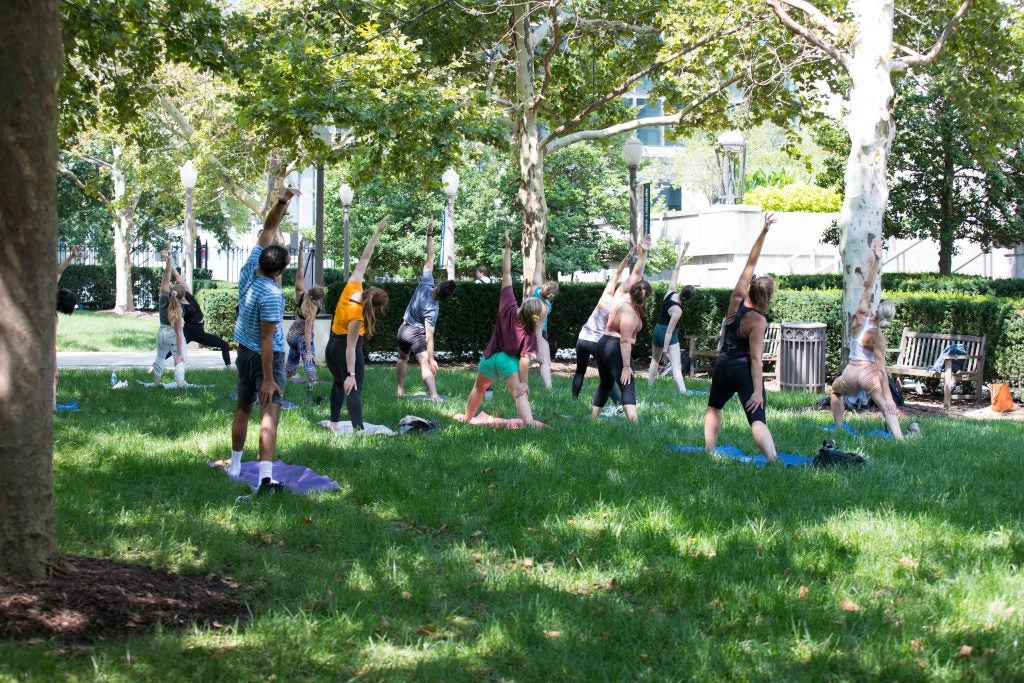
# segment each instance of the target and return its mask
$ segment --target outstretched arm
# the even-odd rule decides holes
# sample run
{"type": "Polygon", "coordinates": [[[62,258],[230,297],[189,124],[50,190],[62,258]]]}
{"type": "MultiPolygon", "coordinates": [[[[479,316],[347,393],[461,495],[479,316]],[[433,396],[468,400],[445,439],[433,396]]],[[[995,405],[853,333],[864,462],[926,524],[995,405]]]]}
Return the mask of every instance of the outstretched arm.
{"type": "Polygon", "coordinates": [[[169,284],[170,284],[171,272],[174,268],[170,254],[170,250],[171,246],[169,241],[167,248],[162,252],[165,259],[165,268],[159,291],[159,295],[169,295],[170,291],[169,284]]]}
{"type": "Polygon", "coordinates": [[[265,247],[276,242],[279,235],[279,228],[287,209],[289,203],[292,197],[302,194],[297,189],[289,187],[285,187],[282,191],[277,202],[270,209],[265,220],[263,229],[260,233],[258,239],[258,245],[265,247]]]}
{"type": "Polygon", "coordinates": [[[613,295],[617,285],[622,275],[628,266],[628,263],[634,252],[635,248],[632,244],[629,250],[611,277],[602,293],[602,298],[613,295]]]}
{"type": "Polygon", "coordinates": [[[503,258],[502,288],[512,286],[511,265],[511,243],[508,231],[506,231],[504,236],[505,242],[503,258]]]}
{"type": "Polygon", "coordinates": [[[386,216],[379,221],[378,225],[364,249],[361,257],[351,274],[349,280],[351,282],[362,282],[368,264],[380,235],[387,226],[390,218],[386,216]]]}
{"type": "Polygon", "coordinates": [[[679,254],[666,291],[671,291],[676,289],[681,268],[684,262],[685,256],[689,246],[689,241],[685,241],[679,254]]]}
{"type": "Polygon", "coordinates": [[[428,221],[426,236],[426,253],[424,266],[422,271],[424,274],[431,273],[433,269],[434,258],[434,254],[432,236],[433,220],[431,217],[428,221]]]}
{"type": "Polygon", "coordinates": [[[302,294],[306,292],[304,281],[304,239],[300,239],[298,251],[298,260],[296,266],[296,272],[294,294],[296,305],[298,305],[302,294]]]}
{"type": "Polygon", "coordinates": [[[733,314],[739,305],[736,299],[742,300],[746,295],[753,277],[754,271],[760,255],[764,241],[770,227],[776,221],[772,213],[765,213],[762,229],[751,248],[747,261],[743,270],[732,293],[729,313],[733,314]]]}
{"type": "Polygon", "coordinates": [[[871,262],[869,266],[869,270],[868,275],[865,281],[865,288],[856,312],[856,321],[858,326],[864,323],[862,322],[870,317],[870,306],[874,288],[881,262],[882,250],[882,244],[880,239],[876,239],[872,245],[871,262]]]}
{"type": "Polygon", "coordinates": [[[78,255],[80,247],[77,245],[71,247],[70,252],[62,263],[58,265],[57,269],[56,278],[58,284],[63,273],[70,264],[78,255]]]}
{"type": "Polygon", "coordinates": [[[171,268],[171,274],[173,279],[176,283],[181,285],[186,288],[186,291],[192,292],[172,262],[170,262],[171,268]]]}

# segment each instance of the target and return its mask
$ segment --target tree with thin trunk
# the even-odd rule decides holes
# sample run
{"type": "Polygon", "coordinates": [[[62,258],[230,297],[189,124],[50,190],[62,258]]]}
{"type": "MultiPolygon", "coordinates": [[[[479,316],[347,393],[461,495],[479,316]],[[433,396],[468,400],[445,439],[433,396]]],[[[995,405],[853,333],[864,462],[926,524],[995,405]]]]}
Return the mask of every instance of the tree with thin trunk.
{"type": "Polygon", "coordinates": [[[0,489],[0,574],[22,580],[41,580],[59,561],[54,515],[52,455],[52,396],[49,384],[38,379],[53,376],[55,333],[56,170],[53,161],[57,156],[57,88],[62,66],[61,26],[57,3],[32,0],[13,0],[5,4],[4,20],[0,23],[0,156],[4,161],[4,179],[0,186],[0,329],[0,462],[4,467],[4,484],[0,489]]]}
{"type": "MultiPolygon", "coordinates": [[[[907,0],[899,15],[913,28],[902,31],[909,39],[905,45],[894,38],[896,0],[850,0],[846,3],[830,3],[826,9],[834,9],[832,16],[822,9],[826,3],[816,4],[807,0],[765,0],[782,24],[826,55],[841,68],[850,83],[847,105],[846,127],[851,143],[845,174],[845,195],[839,218],[840,242],[844,272],[844,288],[842,302],[844,325],[844,349],[848,348],[849,331],[861,297],[860,273],[870,261],[872,242],[883,235],[883,222],[888,200],[887,166],[896,128],[892,115],[893,73],[929,64],[937,57],[952,32],[966,12],[972,0],[962,0],[944,16],[944,24],[937,26],[936,35],[928,35],[937,15],[949,2],[907,0]],[[931,46],[920,50],[912,45],[926,41],[931,46]]],[[[876,301],[881,287],[880,277],[876,284],[876,301]]]]}

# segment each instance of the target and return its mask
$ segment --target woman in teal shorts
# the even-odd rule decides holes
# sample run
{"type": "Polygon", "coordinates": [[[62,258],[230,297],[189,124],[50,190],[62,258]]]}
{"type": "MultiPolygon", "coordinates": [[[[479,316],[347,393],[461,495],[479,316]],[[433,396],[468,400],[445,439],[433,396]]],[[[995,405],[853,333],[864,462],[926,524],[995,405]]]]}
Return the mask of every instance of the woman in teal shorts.
{"type": "Polygon", "coordinates": [[[483,399],[485,393],[494,381],[503,381],[515,398],[518,415],[525,425],[533,426],[533,417],[529,399],[528,377],[531,357],[536,353],[536,343],[534,335],[544,309],[541,300],[531,297],[525,299],[521,307],[517,303],[512,287],[511,268],[511,241],[506,231],[503,264],[503,274],[498,314],[494,330],[478,367],[477,377],[468,399],[465,417],[467,423],[473,418],[483,399]]]}
{"type": "Polygon", "coordinates": [[[659,363],[666,354],[670,361],[673,378],[680,394],[687,393],[682,371],[683,366],[678,333],[678,324],[682,311],[681,304],[693,297],[696,289],[690,284],[677,291],[676,288],[680,272],[690,242],[685,242],[678,256],[676,264],[668,284],[666,295],[661,303],[653,332],[651,361],[648,373],[648,383],[652,388],[659,373],[659,363]]]}

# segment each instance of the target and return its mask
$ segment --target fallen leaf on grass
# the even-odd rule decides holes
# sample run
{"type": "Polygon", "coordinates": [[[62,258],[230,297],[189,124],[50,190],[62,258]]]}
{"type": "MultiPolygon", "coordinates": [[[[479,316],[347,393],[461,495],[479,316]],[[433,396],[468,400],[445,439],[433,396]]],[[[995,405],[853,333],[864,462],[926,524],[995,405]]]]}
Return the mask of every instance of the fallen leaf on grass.
{"type": "Polygon", "coordinates": [[[995,600],[987,606],[988,611],[991,616],[1007,618],[1012,617],[1016,610],[1014,607],[1006,605],[1002,600],[995,600]]]}
{"type": "Polygon", "coordinates": [[[955,658],[960,659],[968,657],[973,653],[974,648],[969,645],[963,645],[957,653],[956,652],[955,658]]]}
{"type": "Polygon", "coordinates": [[[268,546],[273,544],[273,538],[272,534],[264,534],[259,537],[262,544],[268,546]]]}
{"type": "Polygon", "coordinates": [[[480,530],[476,530],[478,531],[474,531],[470,536],[472,538],[477,538],[481,537],[484,533],[480,530]]]}
{"type": "Polygon", "coordinates": [[[436,624],[430,623],[417,628],[417,633],[424,635],[432,635],[437,632],[437,628],[436,624]]]}
{"type": "Polygon", "coordinates": [[[561,632],[557,630],[544,630],[544,634],[546,638],[553,639],[557,639],[561,637],[561,632]]]}
{"type": "Polygon", "coordinates": [[[910,645],[910,649],[913,651],[919,652],[924,650],[924,646],[921,640],[915,638],[911,640],[910,645]]]}
{"type": "Polygon", "coordinates": [[[534,558],[530,557],[524,557],[521,561],[522,566],[525,568],[532,568],[534,565],[534,558]]]}
{"type": "Polygon", "coordinates": [[[843,598],[840,602],[840,606],[843,611],[850,612],[858,612],[862,609],[859,605],[851,600],[843,598]]]}
{"type": "Polygon", "coordinates": [[[313,520],[311,518],[305,517],[300,520],[301,524],[306,526],[310,526],[313,524],[313,520]]]}
{"type": "Polygon", "coordinates": [[[722,607],[722,604],[721,600],[716,598],[710,601],[707,606],[710,608],[718,608],[722,607]]]}
{"type": "Polygon", "coordinates": [[[379,616],[379,625],[381,629],[386,629],[390,628],[390,622],[385,616],[379,616]]]}
{"type": "Polygon", "coordinates": [[[412,595],[409,591],[403,591],[399,594],[401,598],[407,600],[411,599],[412,595]]]}
{"type": "Polygon", "coordinates": [[[805,598],[809,593],[809,588],[803,585],[798,588],[797,594],[797,598],[801,599],[805,598]]]}
{"type": "Polygon", "coordinates": [[[906,568],[911,569],[916,569],[919,567],[919,563],[913,559],[907,556],[902,556],[897,560],[898,564],[906,568]]]}

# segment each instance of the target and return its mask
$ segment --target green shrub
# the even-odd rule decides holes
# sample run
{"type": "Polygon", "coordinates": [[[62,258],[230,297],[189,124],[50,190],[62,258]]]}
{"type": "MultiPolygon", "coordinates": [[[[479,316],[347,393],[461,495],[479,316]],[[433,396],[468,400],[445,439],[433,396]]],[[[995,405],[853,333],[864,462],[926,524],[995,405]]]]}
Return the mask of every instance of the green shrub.
{"type": "Polygon", "coordinates": [[[745,193],[744,198],[744,203],[754,205],[760,205],[764,211],[833,213],[840,210],[842,202],[842,196],[834,190],[796,183],[782,187],[766,186],[757,187],[745,193]]]}
{"type": "MultiPolygon", "coordinates": [[[[76,293],[83,308],[97,310],[111,309],[115,306],[116,294],[116,273],[113,264],[90,265],[70,264],[62,276],[59,285],[76,293]]],[[[163,275],[163,268],[133,267],[132,272],[134,306],[139,310],[156,310],[159,288],[163,275]]],[[[195,272],[194,285],[211,277],[209,269],[197,269],[195,272]]]]}
{"type": "MultiPolygon", "coordinates": [[[[1024,298],[1024,278],[993,279],[982,276],[957,274],[944,276],[933,273],[883,273],[883,286],[886,291],[918,292],[927,293],[949,292],[959,294],[972,294],[1013,298],[1024,298]]],[[[780,275],[775,278],[780,289],[793,290],[825,290],[842,288],[842,275],[838,273],[824,273],[826,274],[780,275]]]]}
{"type": "Polygon", "coordinates": [[[229,340],[233,339],[234,329],[238,308],[238,291],[237,286],[233,289],[225,288],[204,288],[196,294],[197,300],[203,310],[206,330],[211,333],[229,340]]]}

